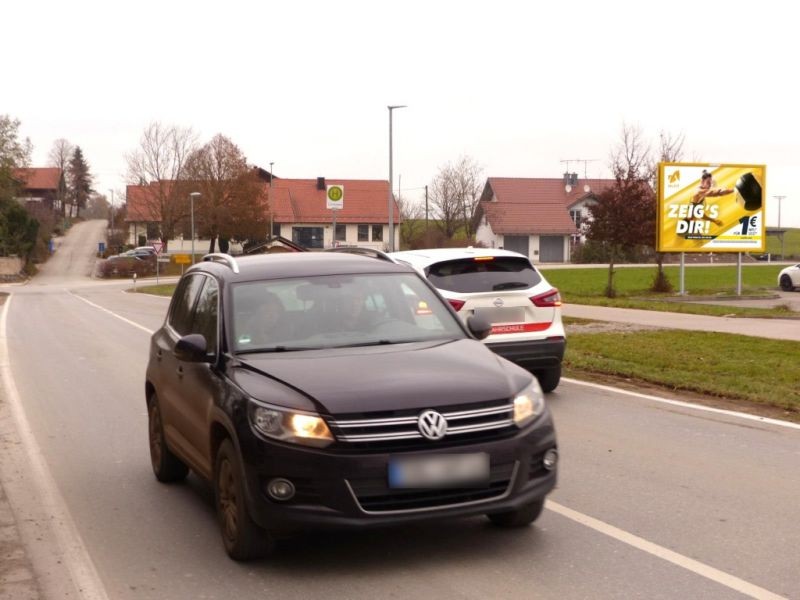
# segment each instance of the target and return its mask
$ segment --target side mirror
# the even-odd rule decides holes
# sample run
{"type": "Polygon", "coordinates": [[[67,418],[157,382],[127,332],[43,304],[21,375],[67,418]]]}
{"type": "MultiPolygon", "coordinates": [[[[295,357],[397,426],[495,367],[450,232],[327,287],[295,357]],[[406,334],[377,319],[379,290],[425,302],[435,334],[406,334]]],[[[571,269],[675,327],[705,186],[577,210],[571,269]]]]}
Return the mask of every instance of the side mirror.
{"type": "Polygon", "coordinates": [[[486,338],[491,333],[492,325],[485,317],[477,315],[471,315],[467,321],[467,326],[469,330],[477,339],[482,340],[486,338]]]}
{"type": "Polygon", "coordinates": [[[207,362],[207,342],[203,335],[199,334],[189,334],[179,339],[176,344],[174,350],[175,357],[182,361],[189,362],[207,362]]]}

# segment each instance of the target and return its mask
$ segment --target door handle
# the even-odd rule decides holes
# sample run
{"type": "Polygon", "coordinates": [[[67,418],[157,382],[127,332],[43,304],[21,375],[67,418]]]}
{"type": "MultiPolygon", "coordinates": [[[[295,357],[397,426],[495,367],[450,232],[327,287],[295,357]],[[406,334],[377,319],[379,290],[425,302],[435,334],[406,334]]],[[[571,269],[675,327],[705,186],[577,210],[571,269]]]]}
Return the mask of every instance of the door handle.
{"type": "Polygon", "coordinates": [[[177,373],[179,377],[182,377],[184,373],[184,370],[182,366],[178,366],[176,370],[177,373]]]}
{"type": "Polygon", "coordinates": [[[162,355],[163,353],[161,349],[158,349],[156,352],[156,357],[159,362],[162,358],[162,355]]]}

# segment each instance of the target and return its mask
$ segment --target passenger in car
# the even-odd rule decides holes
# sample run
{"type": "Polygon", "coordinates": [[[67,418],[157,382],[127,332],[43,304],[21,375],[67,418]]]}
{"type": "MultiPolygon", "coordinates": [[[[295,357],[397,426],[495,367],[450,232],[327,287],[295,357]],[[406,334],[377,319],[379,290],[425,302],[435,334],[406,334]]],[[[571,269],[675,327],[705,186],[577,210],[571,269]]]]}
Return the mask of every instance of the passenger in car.
{"type": "Polygon", "coordinates": [[[277,341],[282,340],[286,337],[285,309],[279,297],[271,292],[265,292],[261,295],[259,305],[246,320],[242,331],[238,337],[239,343],[256,347],[273,344],[277,341]]]}

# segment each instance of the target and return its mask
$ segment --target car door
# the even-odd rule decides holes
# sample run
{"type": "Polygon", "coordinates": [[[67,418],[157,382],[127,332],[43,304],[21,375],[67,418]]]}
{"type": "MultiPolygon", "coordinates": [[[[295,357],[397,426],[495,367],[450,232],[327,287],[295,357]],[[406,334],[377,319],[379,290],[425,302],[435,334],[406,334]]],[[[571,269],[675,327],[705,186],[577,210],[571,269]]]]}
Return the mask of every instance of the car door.
{"type": "Polygon", "coordinates": [[[169,446],[181,456],[188,459],[191,452],[191,445],[188,441],[188,430],[181,380],[179,376],[179,367],[183,369],[182,363],[174,356],[174,349],[177,342],[181,337],[190,333],[195,305],[206,278],[201,274],[190,274],[183,277],[174,295],[165,324],[153,338],[157,377],[154,382],[159,399],[165,436],[169,446]]]}
{"type": "Polygon", "coordinates": [[[176,391],[181,400],[181,417],[192,460],[201,474],[211,477],[211,465],[209,425],[216,395],[220,394],[222,389],[217,361],[219,354],[219,285],[213,277],[207,276],[194,306],[190,328],[190,333],[203,335],[206,340],[208,352],[206,362],[190,362],[178,361],[176,370],[177,378],[176,391]]]}

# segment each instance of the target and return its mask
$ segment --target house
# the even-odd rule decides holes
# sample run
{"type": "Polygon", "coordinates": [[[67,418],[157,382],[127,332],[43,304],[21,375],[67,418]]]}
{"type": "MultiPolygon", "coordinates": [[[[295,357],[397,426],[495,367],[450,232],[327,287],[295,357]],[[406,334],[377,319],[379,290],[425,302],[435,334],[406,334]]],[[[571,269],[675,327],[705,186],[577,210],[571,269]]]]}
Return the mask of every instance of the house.
{"type": "MultiPolygon", "coordinates": [[[[281,236],[310,249],[320,249],[335,246],[358,246],[384,250],[389,249],[388,214],[389,183],[384,180],[328,179],[321,177],[314,179],[289,179],[276,177],[273,181],[271,191],[269,182],[266,187],[273,236],[281,236]],[[334,211],[326,208],[327,185],[341,185],[344,192],[341,209],[334,211]],[[334,213],[336,226],[335,235],[333,231],[334,213]]],[[[397,205],[393,202],[395,248],[399,248],[400,214],[397,205]]]]}
{"type": "Polygon", "coordinates": [[[477,223],[476,240],[488,247],[497,247],[522,253],[535,262],[569,262],[571,246],[584,240],[585,224],[589,216],[588,206],[596,201],[597,195],[612,185],[615,180],[607,179],[580,180],[575,173],[566,173],[563,178],[510,178],[492,177],[488,178],[475,214],[477,223]]]}
{"type": "MultiPolygon", "coordinates": [[[[388,248],[388,202],[389,186],[386,180],[327,179],[321,176],[315,179],[293,179],[279,178],[260,168],[255,169],[261,181],[268,208],[269,231],[264,231],[264,238],[280,236],[308,249],[321,249],[338,245],[364,246],[384,250],[388,248]],[[343,189],[342,208],[335,211],[327,208],[327,185],[340,185],[343,189]],[[336,227],[335,240],[333,230],[334,212],[336,227]]],[[[157,238],[161,217],[156,199],[158,186],[168,185],[172,182],[152,182],[148,184],[127,186],[127,214],[125,220],[128,225],[128,243],[143,246],[143,239],[150,240],[157,238]]],[[[184,228],[186,235],[167,242],[169,250],[186,251],[191,243],[191,234],[184,228]]],[[[394,202],[395,248],[399,247],[400,213],[394,202]]],[[[199,249],[205,242],[196,240],[195,244],[199,249]]]]}
{"type": "Polygon", "coordinates": [[[62,206],[61,204],[66,194],[66,185],[63,171],[59,168],[46,168],[23,168],[14,170],[14,177],[23,185],[17,200],[24,205],[33,205],[53,211],[61,212],[62,206]]]}

